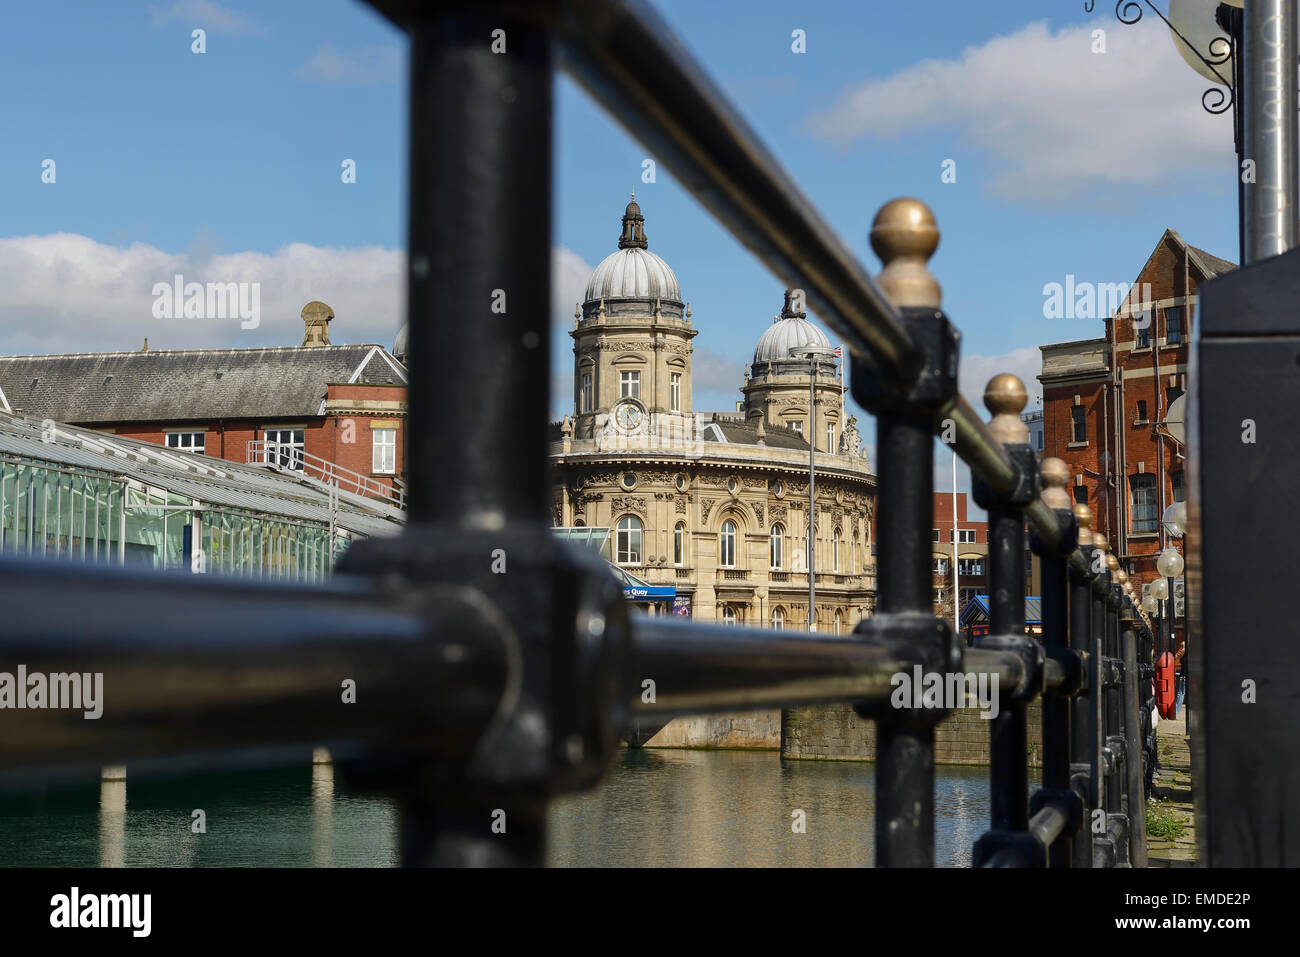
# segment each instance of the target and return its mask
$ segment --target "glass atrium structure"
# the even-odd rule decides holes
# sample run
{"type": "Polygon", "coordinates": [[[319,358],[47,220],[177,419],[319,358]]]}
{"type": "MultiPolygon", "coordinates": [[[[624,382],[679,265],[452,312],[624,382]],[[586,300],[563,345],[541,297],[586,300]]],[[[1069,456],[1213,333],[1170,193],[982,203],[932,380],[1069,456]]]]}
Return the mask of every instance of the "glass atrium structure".
{"type": "Polygon", "coordinates": [[[0,412],[0,553],[289,580],[320,580],[328,575],[338,555],[356,538],[397,534],[406,519],[404,511],[386,502],[344,492],[302,474],[217,459],[113,435],[0,412]]]}

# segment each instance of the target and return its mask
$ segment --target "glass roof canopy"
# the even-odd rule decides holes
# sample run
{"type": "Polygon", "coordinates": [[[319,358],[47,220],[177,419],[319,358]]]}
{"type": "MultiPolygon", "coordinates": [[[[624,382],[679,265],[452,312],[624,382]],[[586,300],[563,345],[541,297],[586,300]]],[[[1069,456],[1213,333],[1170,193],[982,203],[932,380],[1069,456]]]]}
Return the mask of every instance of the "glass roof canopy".
{"type": "Polygon", "coordinates": [[[163,447],[139,440],[0,412],[0,551],[78,560],[285,579],[321,579],[331,573],[335,558],[354,538],[398,534],[405,522],[405,512],[386,502],[336,494],[324,482],[293,472],[281,472],[163,447]]]}
{"type": "Polygon", "coordinates": [[[666,601],[671,602],[676,595],[676,588],[672,586],[658,586],[650,584],[612,561],[610,557],[610,527],[587,527],[561,527],[551,529],[557,537],[574,545],[589,547],[605,558],[610,569],[622,588],[625,597],[635,601],[652,602],[666,601]]]}

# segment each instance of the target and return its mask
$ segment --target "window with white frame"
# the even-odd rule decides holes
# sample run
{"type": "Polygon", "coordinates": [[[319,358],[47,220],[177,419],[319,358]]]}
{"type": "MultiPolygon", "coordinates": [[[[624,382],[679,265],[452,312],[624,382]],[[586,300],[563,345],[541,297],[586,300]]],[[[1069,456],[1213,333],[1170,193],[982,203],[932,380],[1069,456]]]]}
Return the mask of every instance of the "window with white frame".
{"type": "Polygon", "coordinates": [[[981,558],[970,558],[968,559],[959,559],[958,564],[959,574],[963,576],[978,576],[984,574],[984,560],[981,558]]]}
{"type": "Polygon", "coordinates": [[[675,526],[674,533],[674,564],[682,567],[685,563],[685,536],[686,532],[684,523],[679,523],[675,526]]]}
{"type": "Polygon", "coordinates": [[[725,567],[734,567],[736,556],[736,524],[728,519],[721,527],[719,545],[720,564],[725,567]]]}
{"type": "Polygon", "coordinates": [[[640,398],[640,381],[641,375],[640,371],[620,371],[620,398],[640,398]]]}
{"type": "Polygon", "coordinates": [[[737,623],[737,617],[735,609],[729,605],[724,605],[722,609],[722,624],[734,627],[737,623]]]}
{"type": "Polygon", "coordinates": [[[976,543],[976,529],[959,529],[957,532],[957,541],[959,544],[963,543],[972,544],[976,543]]]}
{"type": "Polygon", "coordinates": [[[205,455],[205,432],[198,431],[196,432],[171,432],[166,434],[166,447],[205,455]]]}
{"type": "Polygon", "coordinates": [[[834,634],[840,634],[842,629],[842,613],[837,610],[834,617],[834,634]]]}
{"type": "Polygon", "coordinates": [[[580,412],[590,412],[592,409],[592,389],[593,381],[591,372],[587,372],[582,374],[581,387],[581,399],[580,412]]]}
{"type": "Polygon", "coordinates": [[[784,530],[782,525],[777,524],[772,527],[770,535],[770,568],[777,570],[782,569],[783,555],[783,548],[784,530]]]}
{"type": "Polygon", "coordinates": [[[643,526],[639,519],[633,516],[623,516],[616,525],[616,562],[620,564],[641,564],[643,526]]]}
{"type": "Polygon", "coordinates": [[[803,424],[802,420],[787,420],[785,423],[786,427],[790,428],[801,435],[803,434],[803,424]]]}
{"type": "Polygon", "coordinates": [[[840,528],[834,528],[832,535],[832,571],[837,573],[840,569],[840,557],[839,553],[840,543],[840,528]]]}
{"type": "Polygon", "coordinates": [[[373,473],[394,474],[396,470],[396,428],[374,428],[372,432],[372,469],[373,473]]]}
{"type": "Polygon", "coordinates": [[[673,372],[670,376],[670,408],[672,412],[681,412],[681,373],[673,372]]]}
{"type": "Polygon", "coordinates": [[[783,629],[785,622],[785,614],[783,609],[779,606],[773,608],[771,619],[771,625],[773,629],[783,629]]]}
{"type": "Polygon", "coordinates": [[[834,423],[827,423],[827,453],[835,453],[835,427],[834,423]]]}
{"type": "Polygon", "coordinates": [[[948,571],[948,559],[936,558],[932,562],[932,570],[934,575],[947,575],[948,571]]]}
{"type": "Polygon", "coordinates": [[[267,445],[267,462],[285,468],[301,470],[303,466],[305,443],[305,433],[303,429],[267,429],[264,434],[267,445]]]}

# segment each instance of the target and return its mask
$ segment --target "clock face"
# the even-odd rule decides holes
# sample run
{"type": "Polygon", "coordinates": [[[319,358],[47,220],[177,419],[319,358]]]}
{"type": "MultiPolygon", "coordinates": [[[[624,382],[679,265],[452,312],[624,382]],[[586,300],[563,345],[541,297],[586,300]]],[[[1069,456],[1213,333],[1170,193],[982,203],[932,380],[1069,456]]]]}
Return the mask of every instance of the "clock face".
{"type": "Polygon", "coordinates": [[[641,409],[635,403],[622,403],[615,411],[616,422],[624,429],[630,431],[636,429],[641,423],[643,416],[641,409]]]}

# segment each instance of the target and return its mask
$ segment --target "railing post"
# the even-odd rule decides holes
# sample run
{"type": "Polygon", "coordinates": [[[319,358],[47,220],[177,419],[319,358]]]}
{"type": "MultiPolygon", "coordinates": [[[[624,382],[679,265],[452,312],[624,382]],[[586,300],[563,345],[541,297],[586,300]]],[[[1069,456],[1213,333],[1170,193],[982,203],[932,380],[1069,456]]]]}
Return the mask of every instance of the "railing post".
{"type": "Polygon", "coordinates": [[[974,481],[974,500],[989,512],[990,632],[977,643],[982,648],[1013,652],[1022,660],[1023,676],[1019,687],[999,691],[999,712],[990,724],[991,829],[975,843],[973,866],[980,867],[1001,850],[1014,857],[1019,866],[1041,866],[1044,862],[1039,844],[1029,831],[1026,702],[1043,693],[1043,645],[1025,634],[1025,520],[1022,510],[1040,493],[1036,454],[1028,445],[1029,431],[1019,417],[1028,399],[1023,383],[1014,375],[1002,374],[990,380],[984,394],[985,405],[993,415],[989,429],[1005,448],[1017,472],[1017,484],[1006,494],[997,494],[983,481],[974,481]]]}
{"type": "Polygon", "coordinates": [[[1100,731],[1097,721],[1096,702],[1100,692],[1097,680],[1097,658],[1092,649],[1092,591],[1094,555],[1091,511],[1086,504],[1076,504],[1073,509],[1078,528],[1077,537],[1084,568],[1071,564],[1069,570],[1070,596],[1069,605],[1071,650],[1085,660],[1082,677],[1084,686],[1071,702],[1071,737],[1070,742],[1071,786],[1084,805],[1082,825],[1074,836],[1072,866],[1080,868],[1093,867],[1093,834],[1091,824],[1092,812],[1099,807],[1099,790],[1097,744],[1100,731]]]}
{"type": "Polygon", "coordinates": [[[1111,770],[1117,756],[1109,745],[1106,701],[1111,674],[1110,661],[1106,655],[1109,614],[1107,602],[1110,591],[1111,577],[1108,561],[1108,539],[1099,532],[1094,532],[1092,562],[1094,576],[1092,581],[1091,648],[1093,682],[1092,710],[1093,724],[1097,732],[1092,744],[1094,757],[1095,807],[1103,812],[1102,818],[1091,822],[1094,832],[1094,867],[1114,867],[1114,848],[1110,833],[1110,795],[1113,785],[1111,770]]]}
{"type": "Polygon", "coordinates": [[[1125,712],[1126,766],[1126,787],[1128,802],[1129,861],[1132,867],[1145,867],[1147,863],[1143,777],[1143,756],[1141,732],[1142,724],[1139,718],[1139,681],[1136,624],[1136,614],[1131,597],[1125,596],[1121,637],[1124,665],[1123,703],[1125,712]]]}
{"type": "Polygon", "coordinates": [[[1071,789],[1072,698],[1082,686],[1082,658],[1071,649],[1067,608],[1067,558],[1076,545],[1076,525],[1069,494],[1065,490],[1070,478],[1068,466],[1060,458],[1046,458],[1041,465],[1042,503],[1052,510],[1062,531],[1062,540],[1056,548],[1050,547],[1037,535],[1031,536],[1031,546],[1041,559],[1042,579],[1041,600],[1045,656],[1061,663],[1068,677],[1064,684],[1045,693],[1042,705],[1043,776],[1041,788],[1031,802],[1030,813],[1035,813],[1050,801],[1068,801],[1071,807],[1069,821],[1058,839],[1047,848],[1047,866],[1070,868],[1073,856],[1073,836],[1082,830],[1083,799],[1071,789]]]}
{"type": "MultiPolygon", "coordinates": [[[[879,571],[877,612],[859,624],[856,631],[893,647],[902,660],[914,660],[926,673],[959,671],[962,652],[949,623],[933,614],[929,533],[933,518],[933,451],[936,410],[956,395],[957,334],[941,311],[939,287],[924,265],[938,244],[939,234],[930,209],[917,200],[899,199],[882,206],[873,223],[870,242],[885,265],[878,282],[898,308],[924,359],[912,382],[902,384],[886,376],[869,360],[855,354],[851,387],[858,402],[877,416],[879,571]]],[[[934,866],[934,725],[949,712],[938,708],[912,708],[910,703],[902,709],[859,707],[859,713],[877,720],[876,807],[876,865],[881,866],[934,866]]]]}

